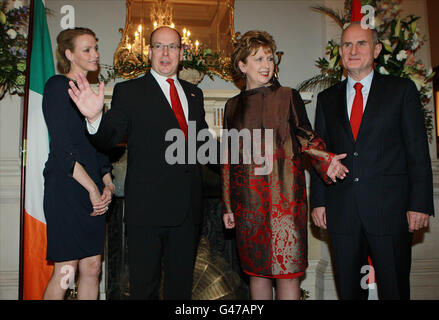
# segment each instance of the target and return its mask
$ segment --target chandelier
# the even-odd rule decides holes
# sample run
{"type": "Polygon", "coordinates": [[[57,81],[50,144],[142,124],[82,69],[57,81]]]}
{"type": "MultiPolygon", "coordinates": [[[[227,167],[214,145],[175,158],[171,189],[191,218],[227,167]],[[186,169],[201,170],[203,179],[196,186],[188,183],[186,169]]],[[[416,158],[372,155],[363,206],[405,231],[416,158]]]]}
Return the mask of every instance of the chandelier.
{"type": "Polygon", "coordinates": [[[124,29],[119,30],[122,34],[120,42],[115,52],[113,64],[116,72],[124,78],[129,79],[134,78],[148,71],[150,67],[148,56],[150,36],[155,29],[164,26],[174,28],[180,33],[184,51],[183,66],[188,65],[193,68],[199,68],[202,73],[211,75],[215,74],[228,81],[232,80],[230,72],[231,68],[230,57],[232,50],[232,41],[234,37],[233,14],[234,0],[217,0],[213,1],[197,0],[126,0],[126,19],[124,29]]]}
{"type": "Polygon", "coordinates": [[[166,0],[157,0],[153,5],[151,10],[150,17],[152,23],[155,29],[162,26],[168,26],[172,28],[175,28],[175,24],[172,22],[172,18],[173,12],[172,8],[166,0]]]}

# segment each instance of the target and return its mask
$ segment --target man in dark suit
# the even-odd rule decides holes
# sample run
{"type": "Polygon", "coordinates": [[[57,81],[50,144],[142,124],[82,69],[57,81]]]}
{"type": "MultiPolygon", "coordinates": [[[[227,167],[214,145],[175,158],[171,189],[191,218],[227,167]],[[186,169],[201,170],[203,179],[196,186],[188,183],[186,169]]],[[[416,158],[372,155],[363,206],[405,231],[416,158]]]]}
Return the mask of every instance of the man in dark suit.
{"type": "Polygon", "coordinates": [[[311,197],[312,219],[317,226],[329,230],[337,283],[340,299],[367,299],[367,288],[361,288],[361,267],[368,264],[368,255],[370,255],[375,272],[380,299],[410,299],[409,273],[410,275],[412,233],[429,225],[429,215],[434,215],[431,163],[421,104],[416,86],[410,80],[377,74],[373,69],[373,64],[382,49],[375,30],[363,29],[360,23],[353,23],[343,32],[340,53],[344,67],[348,72],[349,78],[318,94],[315,128],[327,144],[328,150],[335,153],[348,153],[344,163],[349,170],[347,178],[332,185],[326,186],[315,173],[311,173],[311,197]]]}
{"type": "MultiPolygon", "coordinates": [[[[162,259],[164,267],[164,299],[190,299],[192,286],[194,264],[199,237],[199,227],[202,220],[202,182],[200,164],[169,164],[166,158],[166,150],[172,142],[165,139],[166,133],[172,129],[180,129],[187,138],[189,121],[189,133],[196,122],[196,133],[207,128],[202,91],[194,85],[177,78],[178,66],[183,57],[180,34],[172,28],[162,27],[152,32],[149,53],[152,68],[150,72],[140,78],[119,83],[114,88],[111,109],[102,116],[103,96],[103,87],[101,83],[98,96],[92,92],[83,76],[78,76],[77,87],[71,82],[70,95],[86,118],[90,127],[88,132],[93,133],[93,126],[99,129],[89,137],[95,145],[104,149],[112,148],[127,137],[128,160],[125,187],[125,197],[127,221],[130,283],[130,294],[132,299],[158,299],[162,259]]],[[[189,143],[183,136],[182,140],[187,153],[189,143]]]]}

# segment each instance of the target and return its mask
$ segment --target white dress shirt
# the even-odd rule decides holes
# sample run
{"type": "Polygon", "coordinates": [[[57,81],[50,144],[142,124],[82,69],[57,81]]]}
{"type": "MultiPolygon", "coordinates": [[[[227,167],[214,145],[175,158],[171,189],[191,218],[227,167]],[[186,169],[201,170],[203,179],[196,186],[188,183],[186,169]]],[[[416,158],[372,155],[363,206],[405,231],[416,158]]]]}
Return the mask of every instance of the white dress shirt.
{"type": "MultiPolygon", "coordinates": [[[[169,77],[162,76],[158,74],[158,73],[151,69],[151,73],[154,77],[160,86],[169,103],[169,105],[172,109],[171,101],[170,92],[170,84],[166,81],[169,77]]],[[[188,102],[184,91],[181,85],[178,80],[176,75],[175,75],[170,78],[174,80],[174,82],[185,116],[186,120],[187,123],[188,121],[188,102]]]]}
{"type": "MultiPolygon", "coordinates": [[[[170,93],[170,84],[166,80],[169,78],[159,75],[158,73],[151,69],[150,72],[157,82],[162,90],[165,96],[169,103],[169,107],[172,109],[170,93]]],[[[187,123],[188,121],[188,103],[187,98],[181,85],[178,80],[176,74],[170,78],[174,80],[174,82],[185,116],[187,123]]],[[[88,120],[86,121],[89,134],[95,134],[99,127],[102,118],[102,114],[92,125],[88,120]]]]}
{"type": "Polygon", "coordinates": [[[367,102],[374,73],[373,69],[372,72],[360,81],[356,81],[353,79],[348,75],[347,88],[346,96],[347,100],[348,119],[350,119],[351,112],[356,93],[354,86],[357,82],[359,82],[363,85],[362,89],[363,101],[363,113],[364,113],[367,102]]]}

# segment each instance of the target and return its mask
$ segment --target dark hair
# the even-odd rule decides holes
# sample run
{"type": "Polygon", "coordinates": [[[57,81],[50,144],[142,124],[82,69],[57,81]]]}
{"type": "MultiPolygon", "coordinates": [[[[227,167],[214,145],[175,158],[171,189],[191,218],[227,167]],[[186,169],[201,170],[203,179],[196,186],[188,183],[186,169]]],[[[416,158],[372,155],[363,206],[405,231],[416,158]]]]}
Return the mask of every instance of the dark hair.
{"type": "Polygon", "coordinates": [[[71,67],[71,62],[66,58],[65,52],[68,48],[72,53],[75,48],[75,39],[79,36],[87,34],[93,36],[97,40],[95,33],[91,30],[87,28],[77,27],[78,28],[68,29],[61,31],[57,37],[57,45],[56,56],[58,64],[58,69],[61,73],[65,74],[69,72],[71,67]]]}
{"type": "Polygon", "coordinates": [[[150,35],[150,44],[152,44],[152,42],[153,36],[155,32],[161,29],[166,29],[164,28],[169,29],[175,31],[178,36],[179,41],[179,45],[181,45],[181,34],[174,28],[173,28],[166,26],[163,26],[159,27],[152,31],[150,35]]]}
{"type": "Polygon", "coordinates": [[[251,55],[256,53],[258,49],[262,47],[267,51],[271,51],[274,55],[276,51],[276,45],[274,40],[272,36],[268,33],[264,31],[250,30],[240,37],[240,38],[234,45],[235,48],[231,58],[233,66],[234,71],[237,76],[243,77],[245,76],[242,72],[239,67],[239,62],[241,61],[245,63],[247,57],[251,55]]]}

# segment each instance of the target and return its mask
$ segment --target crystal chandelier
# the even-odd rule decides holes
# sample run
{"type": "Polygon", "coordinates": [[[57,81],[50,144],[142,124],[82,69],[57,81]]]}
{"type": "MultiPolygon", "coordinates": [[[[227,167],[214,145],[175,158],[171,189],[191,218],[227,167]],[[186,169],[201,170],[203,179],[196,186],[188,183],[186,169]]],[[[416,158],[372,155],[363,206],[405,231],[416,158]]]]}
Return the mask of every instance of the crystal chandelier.
{"type": "Polygon", "coordinates": [[[150,15],[151,23],[153,24],[154,28],[155,29],[162,26],[168,26],[175,29],[175,25],[172,21],[173,15],[173,10],[169,3],[165,0],[156,0],[153,5],[151,11],[150,15]]]}

